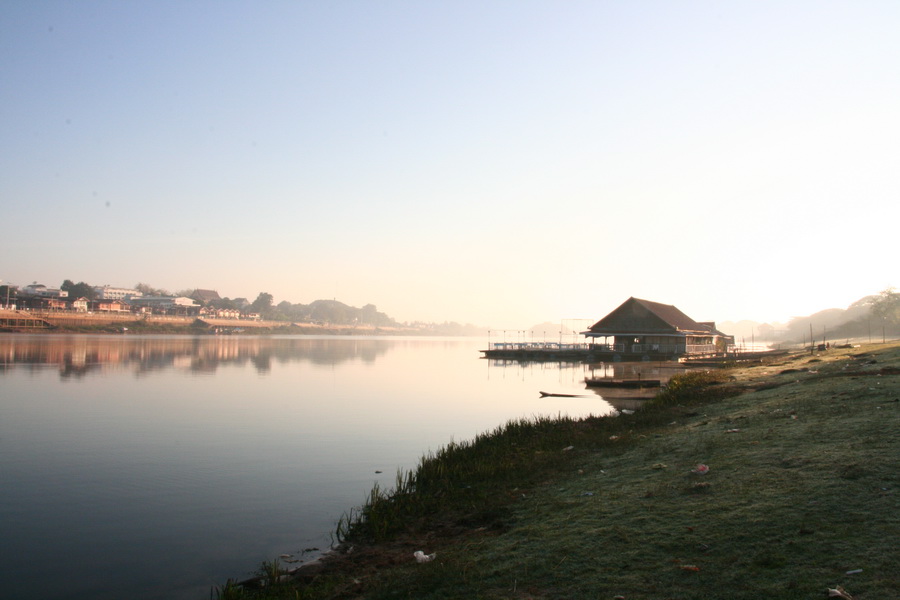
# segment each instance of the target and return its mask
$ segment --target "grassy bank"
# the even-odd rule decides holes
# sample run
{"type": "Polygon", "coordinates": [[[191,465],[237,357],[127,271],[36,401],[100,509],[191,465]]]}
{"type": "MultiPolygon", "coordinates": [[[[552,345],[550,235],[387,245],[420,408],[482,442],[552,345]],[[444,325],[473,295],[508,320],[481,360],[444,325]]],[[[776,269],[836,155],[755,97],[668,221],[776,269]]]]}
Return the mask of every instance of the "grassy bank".
{"type": "Polygon", "coordinates": [[[471,442],[451,445],[424,459],[414,473],[399,474],[396,491],[373,490],[367,505],[347,515],[337,527],[342,551],[277,585],[278,565],[266,565],[269,585],[260,590],[225,585],[215,592],[220,598],[627,598],[816,598],[841,585],[856,600],[897,597],[900,471],[900,346],[870,346],[780,358],[778,362],[685,377],[644,409],[630,415],[582,420],[554,419],[510,423],[471,442]],[[418,563],[412,555],[416,550],[437,554],[433,561],[418,563]]]}

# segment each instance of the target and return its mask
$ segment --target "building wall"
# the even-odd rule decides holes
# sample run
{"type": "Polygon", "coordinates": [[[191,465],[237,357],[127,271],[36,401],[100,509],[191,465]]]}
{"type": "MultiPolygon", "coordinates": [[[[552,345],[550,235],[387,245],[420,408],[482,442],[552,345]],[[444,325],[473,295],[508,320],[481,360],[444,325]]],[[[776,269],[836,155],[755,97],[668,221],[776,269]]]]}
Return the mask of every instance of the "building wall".
{"type": "Polygon", "coordinates": [[[96,299],[119,300],[134,297],[139,297],[143,294],[135,289],[117,288],[110,286],[97,286],[93,288],[96,295],[96,299]]]}

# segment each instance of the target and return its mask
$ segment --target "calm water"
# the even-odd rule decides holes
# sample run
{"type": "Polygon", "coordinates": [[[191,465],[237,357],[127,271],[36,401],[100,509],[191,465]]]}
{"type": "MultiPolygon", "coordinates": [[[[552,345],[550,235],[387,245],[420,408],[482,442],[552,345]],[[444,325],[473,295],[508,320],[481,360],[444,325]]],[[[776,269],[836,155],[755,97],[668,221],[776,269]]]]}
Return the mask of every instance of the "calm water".
{"type": "Polygon", "coordinates": [[[585,387],[583,366],[505,364],[479,358],[484,339],[310,337],[38,336],[6,334],[0,338],[0,580],[6,598],[208,599],[211,586],[246,576],[262,562],[288,553],[307,561],[328,547],[335,522],[347,509],[360,504],[375,482],[390,488],[398,468],[412,469],[423,454],[454,440],[465,440],[515,418],[549,414],[608,414],[612,405],[585,387]],[[582,398],[539,398],[539,391],[589,395],[582,398]]]}

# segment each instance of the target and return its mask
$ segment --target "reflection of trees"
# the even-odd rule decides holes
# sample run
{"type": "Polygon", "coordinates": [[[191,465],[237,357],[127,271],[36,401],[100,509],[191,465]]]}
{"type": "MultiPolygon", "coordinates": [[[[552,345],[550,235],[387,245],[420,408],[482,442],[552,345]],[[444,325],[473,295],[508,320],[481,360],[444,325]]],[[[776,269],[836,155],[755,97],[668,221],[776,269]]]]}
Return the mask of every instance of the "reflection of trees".
{"type": "Polygon", "coordinates": [[[223,337],[107,336],[30,336],[0,336],[0,375],[14,368],[27,368],[42,365],[58,365],[62,377],[82,377],[88,373],[107,367],[131,368],[138,376],[166,369],[186,369],[196,373],[213,372],[221,366],[251,364],[261,373],[270,372],[273,363],[288,365],[292,363],[306,362],[316,366],[330,366],[350,361],[373,362],[390,348],[390,340],[370,339],[283,337],[276,338],[231,336],[223,337]]]}

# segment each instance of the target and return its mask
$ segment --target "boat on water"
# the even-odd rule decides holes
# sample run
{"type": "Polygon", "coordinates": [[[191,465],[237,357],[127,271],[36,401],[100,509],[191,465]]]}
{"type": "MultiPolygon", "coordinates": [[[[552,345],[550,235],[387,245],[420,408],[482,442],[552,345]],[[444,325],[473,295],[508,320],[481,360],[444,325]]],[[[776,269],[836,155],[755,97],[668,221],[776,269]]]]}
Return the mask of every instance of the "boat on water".
{"type": "Polygon", "coordinates": [[[586,378],[585,381],[586,386],[591,387],[629,388],[652,388],[661,387],[661,380],[655,379],[627,379],[605,378],[586,378]]]}

